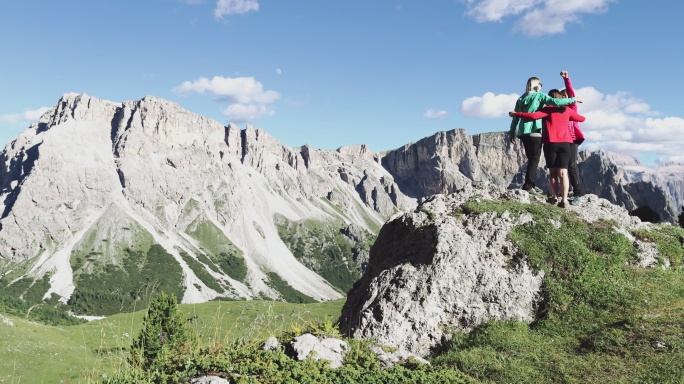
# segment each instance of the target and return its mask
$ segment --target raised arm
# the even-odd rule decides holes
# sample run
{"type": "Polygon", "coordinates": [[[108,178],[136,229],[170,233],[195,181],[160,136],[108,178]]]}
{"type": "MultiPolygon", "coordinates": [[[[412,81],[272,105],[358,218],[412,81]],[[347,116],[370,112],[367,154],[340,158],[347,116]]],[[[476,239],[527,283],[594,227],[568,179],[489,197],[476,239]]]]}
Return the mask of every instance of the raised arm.
{"type": "Polygon", "coordinates": [[[564,79],[565,87],[568,97],[575,97],[576,95],[567,71],[561,71],[561,75],[564,79]]]}

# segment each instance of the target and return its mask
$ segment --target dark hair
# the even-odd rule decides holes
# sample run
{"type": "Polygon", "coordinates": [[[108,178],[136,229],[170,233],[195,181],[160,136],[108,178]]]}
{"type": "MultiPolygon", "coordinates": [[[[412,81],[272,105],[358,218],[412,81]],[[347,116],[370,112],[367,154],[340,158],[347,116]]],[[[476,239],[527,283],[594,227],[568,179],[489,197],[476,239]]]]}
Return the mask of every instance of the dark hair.
{"type": "MultiPolygon", "coordinates": [[[[551,89],[548,93],[549,96],[553,98],[562,98],[562,96],[561,92],[557,89],[551,89]]],[[[565,111],[565,107],[556,107],[556,111],[562,113],[565,111]]]]}

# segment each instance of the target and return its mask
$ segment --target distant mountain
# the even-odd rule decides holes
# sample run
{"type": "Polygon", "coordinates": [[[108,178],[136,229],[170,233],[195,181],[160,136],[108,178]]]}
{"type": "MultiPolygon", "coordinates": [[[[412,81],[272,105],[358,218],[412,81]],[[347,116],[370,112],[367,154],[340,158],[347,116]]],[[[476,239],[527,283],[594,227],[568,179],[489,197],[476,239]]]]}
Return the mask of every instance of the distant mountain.
{"type": "Polygon", "coordinates": [[[187,111],[173,103],[152,97],[118,104],[84,95],[69,94],[19,137],[7,145],[0,158],[3,212],[0,221],[0,254],[2,258],[2,286],[48,286],[44,298],[56,297],[81,314],[104,314],[131,309],[157,288],[176,293],[185,302],[201,302],[217,298],[248,299],[263,297],[296,301],[339,299],[360,275],[360,267],[377,231],[390,214],[415,207],[415,201],[405,196],[364,145],[332,151],[286,147],[262,130],[223,125],[187,111]]]}
{"type": "MultiPolygon", "coordinates": [[[[262,297],[302,302],[340,298],[361,275],[367,262],[369,249],[384,222],[394,214],[413,210],[421,199],[457,191],[472,181],[488,181],[504,187],[515,187],[522,178],[525,155],[517,142],[510,143],[503,132],[469,135],[461,129],[436,134],[384,154],[375,154],[365,145],[342,147],[336,151],[287,147],[266,132],[253,127],[224,126],[155,96],[118,104],[81,94],[67,94],[34,124],[7,145],[0,155],[0,277],[0,295],[63,303],[76,314],[103,315],[139,308],[156,289],[174,293],[187,303],[219,299],[253,299],[262,297]]],[[[665,220],[672,222],[677,213],[673,201],[681,201],[681,183],[665,191],[657,182],[628,176],[604,153],[583,153],[580,168],[588,190],[632,211],[647,206],[665,220]]],[[[539,176],[539,186],[547,183],[543,170],[539,176]]]]}
{"type": "Polygon", "coordinates": [[[684,204],[684,163],[664,163],[655,168],[650,168],[643,165],[635,158],[629,155],[610,153],[606,154],[613,163],[624,171],[624,179],[627,183],[650,182],[656,185],[665,191],[672,199],[674,204],[679,212],[684,204]]]}

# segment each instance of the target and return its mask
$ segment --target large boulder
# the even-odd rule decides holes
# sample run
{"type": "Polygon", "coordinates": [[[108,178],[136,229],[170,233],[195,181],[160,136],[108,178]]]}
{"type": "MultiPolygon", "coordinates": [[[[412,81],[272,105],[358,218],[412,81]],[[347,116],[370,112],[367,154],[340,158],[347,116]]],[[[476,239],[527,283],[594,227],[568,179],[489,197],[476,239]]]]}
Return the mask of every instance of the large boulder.
{"type": "Polygon", "coordinates": [[[503,198],[529,202],[529,196],[525,191],[504,189],[488,184],[466,184],[459,193],[448,195],[436,195],[424,202],[413,212],[394,217],[385,224],[371,250],[369,265],[362,279],[357,282],[349,293],[341,318],[342,333],[353,337],[374,339],[383,344],[404,348],[422,356],[440,344],[455,331],[464,331],[493,319],[514,319],[527,322],[534,320],[543,274],[532,271],[525,263],[517,263],[512,268],[510,262],[514,247],[506,238],[513,227],[532,220],[531,215],[485,214],[466,220],[454,215],[455,210],[477,191],[481,195],[496,199],[503,198]]]}

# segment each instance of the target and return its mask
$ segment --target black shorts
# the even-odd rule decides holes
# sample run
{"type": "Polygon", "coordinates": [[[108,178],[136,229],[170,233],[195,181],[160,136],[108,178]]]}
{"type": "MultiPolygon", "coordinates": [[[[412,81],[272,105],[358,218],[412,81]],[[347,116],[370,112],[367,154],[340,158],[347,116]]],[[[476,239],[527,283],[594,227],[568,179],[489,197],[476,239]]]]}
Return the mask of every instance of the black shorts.
{"type": "Polygon", "coordinates": [[[543,146],[543,150],[546,162],[548,168],[562,168],[567,169],[568,167],[571,154],[571,143],[545,143],[543,146]]]}

